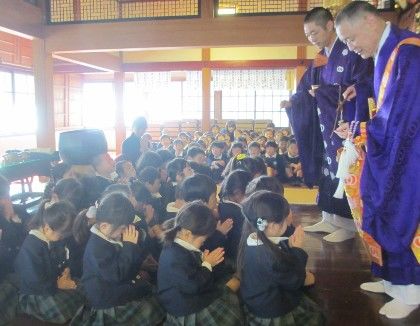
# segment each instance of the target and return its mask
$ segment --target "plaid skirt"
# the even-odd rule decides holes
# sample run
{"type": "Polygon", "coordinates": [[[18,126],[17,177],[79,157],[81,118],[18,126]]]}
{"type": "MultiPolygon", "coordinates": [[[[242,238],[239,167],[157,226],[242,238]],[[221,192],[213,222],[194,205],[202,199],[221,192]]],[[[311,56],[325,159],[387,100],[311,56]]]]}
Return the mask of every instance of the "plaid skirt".
{"type": "Polygon", "coordinates": [[[7,325],[10,321],[14,319],[17,313],[18,301],[19,296],[18,295],[18,287],[10,280],[8,276],[0,283],[0,325],[7,325]]]}
{"type": "Polygon", "coordinates": [[[168,314],[165,325],[176,326],[222,326],[229,326],[244,325],[244,321],[242,312],[237,295],[225,286],[222,296],[217,299],[207,307],[196,313],[185,316],[178,317],[168,314]]]}
{"type": "Polygon", "coordinates": [[[254,315],[247,310],[246,306],[244,307],[245,313],[245,317],[247,322],[246,325],[255,326],[318,326],[327,324],[325,318],[317,304],[304,295],[300,303],[296,308],[285,315],[274,318],[269,319],[265,318],[261,318],[254,315]]]}
{"type": "Polygon", "coordinates": [[[19,307],[21,312],[34,317],[42,321],[60,324],[63,324],[72,319],[77,311],[84,303],[84,297],[78,290],[58,290],[56,294],[50,296],[36,295],[19,295],[19,307]]]}
{"type": "Polygon", "coordinates": [[[118,306],[106,309],[94,309],[86,305],[80,308],[69,325],[76,326],[93,326],[116,325],[136,325],[153,326],[163,322],[165,314],[163,309],[155,297],[151,297],[149,298],[145,298],[139,301],[132,301],[123,306],[118,306]]]}

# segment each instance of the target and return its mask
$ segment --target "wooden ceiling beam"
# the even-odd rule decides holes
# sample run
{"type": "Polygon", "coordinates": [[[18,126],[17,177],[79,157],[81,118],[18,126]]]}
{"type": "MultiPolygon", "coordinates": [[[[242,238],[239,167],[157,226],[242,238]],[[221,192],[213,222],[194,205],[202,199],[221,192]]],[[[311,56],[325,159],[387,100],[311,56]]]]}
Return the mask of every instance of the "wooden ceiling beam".
{"type": "Polygon", "coordinates": [[[72,63],[80,65],[97,70],[107,72],[117,72],[121,71],[122,65],[122,61],[120,57],[116,56],[106,53],[96,52],[98,53],[73,53],[57,54],[53,54],[53,58],[72,63]]]}

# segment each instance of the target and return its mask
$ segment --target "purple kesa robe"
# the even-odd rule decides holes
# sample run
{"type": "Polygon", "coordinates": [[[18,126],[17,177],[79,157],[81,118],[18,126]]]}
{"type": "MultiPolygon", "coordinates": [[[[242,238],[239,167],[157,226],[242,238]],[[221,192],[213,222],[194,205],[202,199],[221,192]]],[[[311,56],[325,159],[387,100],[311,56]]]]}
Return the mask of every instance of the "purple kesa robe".
{"type": "MultiPolygon", "coordinates": [[[[353,100],[344,104],[343,120],[347,122],[355,121],[367,121],[369,113],[367,99],[371,93],[373,63],[372,60],[364,60],[348,49],[346,45],[337,39],[330,54],[326,65],[316,67],[312,65],[308,68],[298,86],[297,91],[291,98],[291,107],[287,111],[298,145],[304,179],[305,183],[310,187],[314,185],[319,185],[318,205],[321,210],[344,217],[352,218],[346,198],[340,199],[332,198],[338,184],[338,180],[335,176],[338,167],[336,159],[338,150],[342,145],[342,140],[332,131],[338,127],[334,124],[336,117],[336,111],[339,98],[341,84],[341,94],[349,85],[355,85],[358,96],[353,100]],[[314,99],[308,92],[312,85],[319,85],[314,99]]],[[[325,55],[324,49],[318,54],[325,55]]]]}
{"type": "MultiPolygon", "coordinates": [[[[401,285],[412,284],[420,285],[420,266],[411,250],[410,246],[419,223],[420,213],[420,48],[412,45],[403,45],[400,49],[386,89],[383,104],[376,115],[367,125],[367,154],[361,181],[361,191],[364,208],[362,228],[374,238],[383,249],[383,267],[373,263],[372,268],[374,275],[381,277],[392,283],[401,285]]],[[[401,40],[410,37],[419,37],[412,33],[392,26],[390,33],[379,53],[375,68],[374,89],[377,97],[384,70],[392,51],[401,40]]]]}

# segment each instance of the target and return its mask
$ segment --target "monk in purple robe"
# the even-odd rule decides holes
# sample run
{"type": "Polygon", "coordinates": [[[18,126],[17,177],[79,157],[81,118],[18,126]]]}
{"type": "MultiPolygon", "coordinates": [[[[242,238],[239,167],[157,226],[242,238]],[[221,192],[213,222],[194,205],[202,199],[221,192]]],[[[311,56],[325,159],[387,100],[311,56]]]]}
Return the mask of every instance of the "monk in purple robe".
{"type": "Polygon", "coordinates": [[[330,233],[323,239],[330,242],[340,242],[355,237],[355,226],[346,197],[339,199],[333,197],[339,181],[336,177],[337,167],[337,150],[342,147],[342,137],[346,137],[349,124],[352,120],[363,121],[368,120],[368,103],[367,99],[371,91],[373,63],[371,59],[365,60],[350,51],[345,44],[340,41],[335,33],[333,17],[327,9],[319,7],[311,10],[306,16],[304,22],[304,31],[309,41],[321,50],[312,64],[305,73],[297,88],[297,92],[291,97],[290,101],[283,101],[281,106],[286,108],[298,145],[301,159],[304,181],[309,187],[319,185],[318,205],[322,211],[322,221],[314,225],[303,228],[307,232],[321,232],[330,233]],[[350,101],[343,101],[342,93],[348,89],[357,89],[360,96],[350,101]],[[338,103],[343,102],[342,110],[337,113],[338,103]]]}
{"type": "Polygon", "coordinates": [[[372,262],[372,271],[375,276],[384,279],[378,282],[368,282],[361,285],[362,290],[389,294],[393,299],[380,309],[379,313],[394,319],[404,318],[420,305],[420,264],[414,253],[419,251],[419,238],[418,231],[420,219],[420,40],[418,35],[398,28],[383,20],[375,8],[365,1],[355,1],[346,6],[337,16],[336,27],[340,39],[347,43],[348,47],[363,58],[373,57],[375,62],[374,77],[374,89],[377,112],[367,125],[367,148],[366,159],[361,178],[361,192],[363,204],[363,212],[362,229],[378,243],[383,262],[372,262]]]}

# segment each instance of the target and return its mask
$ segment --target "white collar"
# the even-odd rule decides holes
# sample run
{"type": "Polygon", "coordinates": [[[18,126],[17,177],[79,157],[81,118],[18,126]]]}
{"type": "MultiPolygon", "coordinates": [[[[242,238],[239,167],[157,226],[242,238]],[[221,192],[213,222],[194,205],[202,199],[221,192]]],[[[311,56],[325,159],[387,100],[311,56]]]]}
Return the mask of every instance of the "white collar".
{"type": "Polygon", "coordinates": [[[267,154],[265,154],[266,158],[276,158],[277,154],[278,153],[274,154],[275,155],[271,156],[267,154]]]}
{"type": "Polygon", "coordinates": [[[173,241],[182,247],[190,251],[193,251],[201,253],[201,250],[200,250],[191,244],[177,237],[173,241]]]}
{"type": "Polygon", "coordinates": [[[156,193],[151,194],[152,197],[155,198],[159,199],[162,198],[162,195],[158,192],[156,193]]]}
{"type": "Polygon", "coordinates": [[[104,240],[113,244],[120,245],[122,248],[123,244],[121,241],[117,241],[110,239],[103,234],[96,226],[97,225],[93,225],[90,230],[91,232],[92,233],[96,235],[104,240]]]}
{"type": "Polygon", "coordinates": [[[178,183],[176,182],[172,182],[173,187],[174,186],[177,186],[178,183]]]}
{"type": "Polygon", "coordinates": [[[180,209],[175,206],[175,202],[171,202],[167,204],[166,211],[172,213],[177,213],[180,209]]]}
{"type": "Polygon", "coordinates": [[[40,231],[36,229],[33,229],[29,231],[29,235],[30,234],[34,236],[40,240],[46,242],[49,247],[50,243],[43,233],[40,231]]]}
{"type": "Polygon", "coordinates": [[[114,173],[115,171],[111,173],[114,175],[106,176],[102,175],[97,172],[95,172],[96,176],[103,178],[112,182],[114,182],[113,176],[117,177],[118,176],[115,172],[115,176],[114,173]]]}
{"type": "Polygon", "coordinates": [[[329,57],[335,45],[338,38],[337,35],[336,37],[333,44],[331,48],[331,50],[327,50],[329,49],[326,47],[324,49],[325,54],[328,58],[329,57]]]}
{"type": "Polygon", "coordinates": [[[218,156],[217,157],[215,156],[212,158],[215,160],[222,160],[222,155],[218,156]]]}
{"type": "MultiPolygon", "coordinates": [[[[256,233],[252,233],[248,236],[247,241],[247,245],[250,246],[256,246],[263,245],[263,242],[259,239],[257,238],[256,233]]],[[[269,240],[275,244],[279,244],[281,242],[279,241],[288,240],[288,237],[268,237],[269,240]]]]}
{"type": "Polygon", "coordinates": [[[134,224],[139,222],[143,219],[137,215],[136,214],[133,220],[133,224],[134,224]]]}
{"type": "Polygon", "coordinates": [[[299,158],[299,155],[295,156],[292,156],[288,153],[290,152],[287,152],[287,156],[290,158],[299,158]]]}
{"type": "Polygon", "coordinates": [[[391,30],[391,24],[388,20],[386,23],[386,26],[383,32],[379,42],[378,48],[376,52],[374,58],[374,62],[376,66],[378,56],[380,52],[380,51],[389,35],[391,30]]]}
{"type": "Polygon", "coordinates": [[[241,208],[243,207],[240,205],[240,204],[233,201],[228,200],[226,199],[222,199],[221,202],[224,203],[232,204],[237,206],[241,208]]]}

